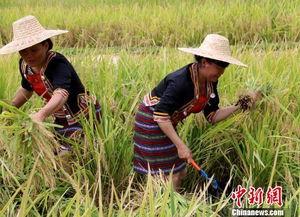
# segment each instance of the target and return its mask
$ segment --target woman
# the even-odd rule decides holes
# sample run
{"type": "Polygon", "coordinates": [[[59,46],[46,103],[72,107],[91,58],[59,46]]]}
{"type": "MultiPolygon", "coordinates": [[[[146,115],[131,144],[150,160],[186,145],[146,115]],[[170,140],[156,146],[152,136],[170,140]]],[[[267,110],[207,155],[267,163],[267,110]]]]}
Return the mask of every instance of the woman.
{"type": "MultiPolygon", "coordinates": [[[[33,16],[27,16],[13,23],[13,41],[6,45],[0,49],[0,54],[6,54],[19,51],[21,58],[19,62],[19,67],[22,78],[21,86],[17,91],[11,105],[19,108],[28,101],[34,92],[35,92],[44,99],[47,104],[36,113],[30,116],[37,121],[43,122],[48,116],[52,115],[55,123],[63,126],[63,128],[55,128],[58,133],[65,137],[75,138],[82,134],[82,127],[78,121],[83,118],[88,116],[90,105],[94,105],[97,119],[100,120],[100,106],[95,97],[89,95],[79,78],[76,72],[71,64],[62,54],[52,51],[53,44],[50,37],[69,32],[65,30],[47,30],[43,28],[37,19],[33,16]]],[[[70,147],[64,143],[58,151],[61,153],[70,151],[70,147]]]]}
{"type": "Polygon", "coordinates": [[[231,57],[228,39],[222,36],[215,34],[209,34],[205,39],[199,48],[180,48],[178,49],[195,55],[196,62],[188,65],[166,76],[150,93],[145,96],[143,101],[139,106],[135,119],[134,150],[134,170],[139,173],[146,174],[150,170],[150,174],[156,174],[162,172],[167,176],[173,169],[173,183],[176,190],[179,187],[186,174],[185,162],[190,163],[192,159],[191,151],[178,135],[176,131],[176,125],[182,120],[192,113],[196,113],[203,111],[206,118],[210,123],[216,123],[226,118],[234,112],[241,108],[245,109],[245,104],[240,102],[235,105],[220,109],[218,106],[219,102],[217,87],[219,77],[224,73],[226,67],[231,64],[247,67],[245,64],[231,57]]]}

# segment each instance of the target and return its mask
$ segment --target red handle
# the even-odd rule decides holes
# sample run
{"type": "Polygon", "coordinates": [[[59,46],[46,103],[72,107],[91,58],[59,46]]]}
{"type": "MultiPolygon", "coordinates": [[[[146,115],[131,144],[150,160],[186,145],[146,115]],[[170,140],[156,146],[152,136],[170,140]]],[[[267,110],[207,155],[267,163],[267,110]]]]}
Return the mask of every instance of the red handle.
{"type": "Polygon", "coordinates": [[[192,158],[191,163],[196,170],[200,171],[201,169],[193,159],[192,158]]]}

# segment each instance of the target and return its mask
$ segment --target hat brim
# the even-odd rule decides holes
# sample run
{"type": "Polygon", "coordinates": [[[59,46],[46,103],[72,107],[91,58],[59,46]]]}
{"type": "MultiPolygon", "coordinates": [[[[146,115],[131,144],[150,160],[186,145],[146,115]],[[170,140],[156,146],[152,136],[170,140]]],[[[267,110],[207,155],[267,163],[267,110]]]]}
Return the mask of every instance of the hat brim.
{"type": "Polygon", "coordinates": [[[69,32],[66,30],[45,30],[45,31],[30,37],[17,40],[15,40],[7,44],[0,49],[0,55],[4,54],[8,54],[20,51],[21,50],[25,49],[41,42],[47,39],[57,35],[63,34],[69,32]]]}
{"type": "Polygon", "coordinates": [[[248,67],[247,65],[236,59],[230,56],[226,55],[221,55],[210,53],[206,51],[201,49],[202,48],[177,48],[181,51],[182,51],[196,55],[208,58],[225,62],[236,65],[244,67],[248,67]]]}

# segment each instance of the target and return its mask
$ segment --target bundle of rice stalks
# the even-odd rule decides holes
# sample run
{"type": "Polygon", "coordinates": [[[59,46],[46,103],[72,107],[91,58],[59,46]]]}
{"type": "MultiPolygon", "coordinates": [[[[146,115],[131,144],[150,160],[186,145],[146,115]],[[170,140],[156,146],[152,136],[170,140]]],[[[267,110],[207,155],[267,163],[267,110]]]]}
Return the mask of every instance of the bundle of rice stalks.
{"type": "MultiPolygon", "coordinates": [[[[41,173],[36,173],[35,178],[37,182],[42,178],[47,186],[53,187],[55,182],[54,176],[54,172],[57,168],[59,161],[55,158],[54,152],[59,146],[53,135],[50,131],[50,128],[54,125],[47,123],[40,123],[35,121],[27,114],[18,109],[0,101],[0,106],[4,108],[4,110],[0,115],[0,155],[3,160],[10,170],[14,172],[16,177],[24,177],[25,180],[28,176],[36,159],[39,159],[37,163],[37,170],[41,173]],[[38,177],[38,174],[42,174],[42,177],[38,177]]],[[[2,175],[4,180],[10,177],[2,175]]]]}
{"type": "Polygon", "coordinates": [[[271,82],[269,81],[265,82],[265,81],[263,82],[259,80],[251,79],[250,79],[245,82],[245,88],[252,91],[252,92],[256,92],[261,94],[261,96],[259,97],[267,96],[271,95],[273,87],[271,82]]]}

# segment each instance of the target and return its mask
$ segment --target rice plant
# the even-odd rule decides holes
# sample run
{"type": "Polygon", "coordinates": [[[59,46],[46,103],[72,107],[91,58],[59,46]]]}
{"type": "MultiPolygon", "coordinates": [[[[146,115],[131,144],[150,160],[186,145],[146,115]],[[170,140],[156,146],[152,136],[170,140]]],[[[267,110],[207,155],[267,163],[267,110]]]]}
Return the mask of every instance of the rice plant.
{"type": "Polygon", "coordinates": [[[56,39],[55,49],[65,55],[71,61],[88,90],[96,94],[102,106],[103,116],[101,123],[83,122],[85,138],[72,144],[72,174],[66,173],[53,153],[58,144],[53,136],[53,125],[49,119],[43,124],[32,121],[29,115],[43,106],[43,101],[34,96],[22,109],[15,109],[7,104],[20,84],[20,76],[18,70],[18,53],[0,57],[0,172],[0,216],[174,216],[229,216],[231,208],[236,207],[229,194],[239,185],[261,187],[265,190],[270,186],[282,186],[285,214],[291,217],[299,215],[299,152],[300,136],[299,57],[299,4],[295,1],[242,1],[204,1],[199,5],[199,1],[102,1],[101,5],[94,0],[82,1],[47,1],[47,13],[44,12],[46,1],[4,1],[0,3],[1,10],[0,37],[3,44],[10,40],[11,22],[27,14],[37,15],[45,26],[70,29],[70,34],[56,39]],[[188,176],[183,185],[182,194],[175,193],[170,182],[159,177],[138,177],[132,170],[132,139],[134,114],[143,97],[167,74],[194,60],[192,56],[176,50],[174,46],[198,46],[206,33],[215,32],[228,36],[233,44],[233,54],[250,66],[246,70],[231,65],[219,81],[220,107],[235,104],[239,95],[250,89],[261,90],[265,95],[255,108],[247,112],[234,114],[231,118],[214,125],[207,124],[202,114],[191,115],[178,129],[180,135],[192,150],[194,158],[206,172],[217,180],[224,191],[214,192],[206,181],[190,165],[188,176]],[[62,6],[68,7],[68,12],[62,6]]]}
{"type": "Polygon", "coordinates": [[[299,4],[297,0],[275,2],[271,0],[255,1],[243,1],[235,0],[225,1],[221,0],[213,1],[198,1],[194,0],[182,1],[169,1],[153,0],[149,1],[139,0],[132,1],[124,0],[76,0],[72,1],[44,0],[40,1],[28,0],[2,0],[0,4],[1,9],[0,20],[0,29],[1,40],[4,45],[11,39],[11,22],[29,14],[36,16],[45,26],[67,29],[71,32],[60,37],[57,43],[71,47],[77,46],[82,47],[87,46],[91,47],[124,46],[132,47],[149,46],[199,46],[204,37],[211,32],[220,33],[228,37],[232,43],[256,44],[262,42],[272,43],[277,42],[299,42],[299,4]],[[45,13],[45,5],[47,5],[47,13],[45,13]]]}

